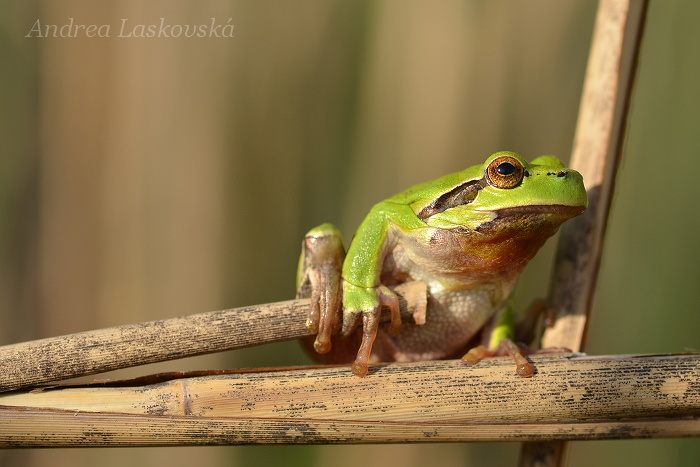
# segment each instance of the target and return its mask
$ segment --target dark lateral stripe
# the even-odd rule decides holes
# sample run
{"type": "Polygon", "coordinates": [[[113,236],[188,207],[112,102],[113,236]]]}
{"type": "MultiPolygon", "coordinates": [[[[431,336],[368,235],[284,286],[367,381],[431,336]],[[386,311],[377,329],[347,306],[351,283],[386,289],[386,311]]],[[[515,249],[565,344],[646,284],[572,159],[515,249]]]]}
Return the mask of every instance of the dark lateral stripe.
{"type": "Polygon", "coordinates": [[[486,180],[483,178],[476,180],[472,180],[459,185],[435,199],[432,203],[423,208],[417,215],[422,220],[451,208],[471,203],[476,197],[479,191],[486,186],[486,180]]]}

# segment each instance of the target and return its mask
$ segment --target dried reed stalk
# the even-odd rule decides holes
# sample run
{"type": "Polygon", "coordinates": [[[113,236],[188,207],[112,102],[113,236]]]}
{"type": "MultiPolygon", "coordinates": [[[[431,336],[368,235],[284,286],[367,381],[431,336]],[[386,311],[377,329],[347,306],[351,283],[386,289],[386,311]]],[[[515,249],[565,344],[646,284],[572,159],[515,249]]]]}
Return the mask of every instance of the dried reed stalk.
{"type": "MultiPolygon", "coordinates": [[[[615,177],[621,156],[626,123],[648,2],[647,0],[600,0],[579,113],[570,166],[582,173],[589,197],[589,206],[585,213],[564,225],[562,229],[549,302],[556,321],[553,327],[547,329],[542,338],[542,347],[564,347],[577,351],[584,348],[588,322],[595,291],[606,226],[614,188],[615,177]]],[[[520,466],[554,467],[564,463],[566,443],[524,444],[520,466]]]]}
{"type": "Polygon", "coordinates": [[[70,378],[162,361],[302,337],[309,334],[304,325],[309,300],[291,300],[280,302],[204,313],[181,317],[82,332],[4,346],[0,348],[0,391],[7,391],[70,378]]]}
{"type": "Polygon", "coordinates": [[[65,387],[0,394],[0,447],[142,446],[220,444],[329,443],[358,443],[568,440],[700,436],[700,355],[588,357],[577,355],[550,354],[533,357],[539,374],[528,379],[516,376],[509,358],[494,358],[470,367],[456,360],[375,366],[371,374],[364,378],[350,376],[346,366],[177,378],[143,386],[120,382],[110,386],[65,387]]]}

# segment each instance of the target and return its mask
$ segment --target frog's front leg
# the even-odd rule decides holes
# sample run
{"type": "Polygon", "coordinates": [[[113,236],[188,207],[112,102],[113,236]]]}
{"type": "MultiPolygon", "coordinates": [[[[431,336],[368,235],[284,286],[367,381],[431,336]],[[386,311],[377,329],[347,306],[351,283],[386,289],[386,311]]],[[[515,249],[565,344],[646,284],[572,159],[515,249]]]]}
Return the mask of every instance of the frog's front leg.
{"type": "MultiPolygon", "coordinates": [[[[393,235],[391,229],[395,226],[407,228],[426,225],[415,217],[409,206],[383,202],[375,205],[360,226],[345,257],[339,230],[330,224],[324,224],[310,231],[305,238],[297,276],[297,297],[312,299],[307,324],[308,330],[318,333],[313,348],[319,353],[325,353],[331,350],[331,335],[337,332],[342,318],[342,335],[349,336],[362,318],[362,340],[351,371],[358,376],[366,376],[373,343],[377,334],[382,305],[390,309],[391,315],[390,333],[398,332],[401,325],[399,302],[397,295],[379,281],[385,256],[391,247],[393,235]]],[[[425,315],[425,298],[415,305],[419,317],[425,315]]]]}
{"type": "Polygon", "coordinates": [[[425,224],[417,218],[408,205],[386,201],[376,204],[360,225],[353,240],[343,265],[343,335],[349,335],[357,324],[362,315],[362,341],[352,368],[353,373],[361,377],[366,375],[372,348],[378,329],[381,307],[385,306],[391,310],[390,333],[396,333],[400,330],[401,322],[398,296],[394,292],[380,282],[380,278],[385,257],[392,247],[395,239],[393,229],[424,228],[425,224]]]}
{"type": "Polygon", "coordinates": [[[373,342],[376,337],[382,305],[391,311],[391,322],[388,331],[393,334],[400,330],[401,322],[399,302],[397,295],[387,287],[380,284],[375,287],[358,287],[342,279],[341,272],[345,254],[340,233],[336,227],[330,224],[323,224],[308,232],[304,238],[297,276],[297,298],[310,298],[310,307],[306,324],[307,329],[316,334],[314,349],[319,354],[328,353],[332,348],[331,336],[340,332],[342,320],[342,334],[347,337],[353,332],[361,315],[363,327],[361,345],[352,368],[352,372],[360,376],[366,375],[373,342]]]}

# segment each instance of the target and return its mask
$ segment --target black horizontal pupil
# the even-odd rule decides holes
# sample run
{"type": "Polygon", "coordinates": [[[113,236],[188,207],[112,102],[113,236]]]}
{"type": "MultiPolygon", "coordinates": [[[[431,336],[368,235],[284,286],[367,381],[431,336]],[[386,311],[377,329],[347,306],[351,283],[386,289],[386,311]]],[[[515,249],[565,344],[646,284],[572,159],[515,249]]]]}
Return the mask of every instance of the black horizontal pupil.
{"type": "Polygon", "coordinates": [[[505,176],[510,175],[516,172],[517,171],[516,167],[512,164],[508,162],[504,162],[502,163],[497,166],[496,171],[499,175],[505,176]]]}

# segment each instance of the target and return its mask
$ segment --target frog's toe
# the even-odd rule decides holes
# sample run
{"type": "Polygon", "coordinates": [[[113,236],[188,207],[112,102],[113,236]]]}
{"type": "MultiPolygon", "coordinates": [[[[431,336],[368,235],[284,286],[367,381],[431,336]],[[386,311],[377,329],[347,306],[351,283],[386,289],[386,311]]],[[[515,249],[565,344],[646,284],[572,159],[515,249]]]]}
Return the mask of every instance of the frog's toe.
{"type": "Polygon", "coordinates": [[[379,325],[379,316],[380,308],[378,307],[361,313],[363,317],[362,340],[356,358],[352,365],[352,373],[363,378],[368,372],[368,366],[371,354],[373,344],[376,338],[379,325]]]}
{"type": "Polygon", "coordinates": [[[390,311],[391,320],[388,330],[390,334],[395,335],[401,331],[402,325],[400,310],[399,299],[396,293],[382,284],[378,289],[379,300],[381,305],[387,307],[390,311]]]}
{"type": "Polygon", "coordinates": [[[326,290],[324,293],[324,297],[321,301],[323,305],[320,309],[320,314],[318,332],[314,347],[318,353],[327,353],[331,347],[331,336],[338,333],[340,327],[342,316],[342,310],[341,299],[339,293],[326,290]]]}
{"type": "Polygon", "coordinates": [[[426,282],[418,281],[409,281],[397,285],[393,287],[393,291],[399,296],[399,305],[404,308],[413,318],[415,325],[424,325],[426,321],[427,305],[427,299],[428,295],[426,282]]]}
{"type": "Polygon", "coordinates": [[[491,352],[483,345],[480,345],[469,350],[465,355],[460,358],[465,363],[472,365],[478,363],[481,359],[493,356],[491,352]]]}
{"type": "Polygon", "coordinates": [[[351,366],[351,370],[353,374],[359,377],[363,377],[367,375],[368,371],[368,360],[362,356],[362,358],[359,354],[351,366]]]}
{"type": "Polygon", "coordinates": [[[343,311],[343,316],[342,325],[340,333],[345,337],[350,336],[355,329],[359,323],[360,317],[362,314],[361,310],[350,309],[345,307],[343,311]]]}
{"type": "Polygon", "coordinates": [[[313,346],[315,351],[319,354],[324,354],[328,353],[331,349],[331,341],[330,336],[326,335],[318,334],[314,342],[313,346]]]}

